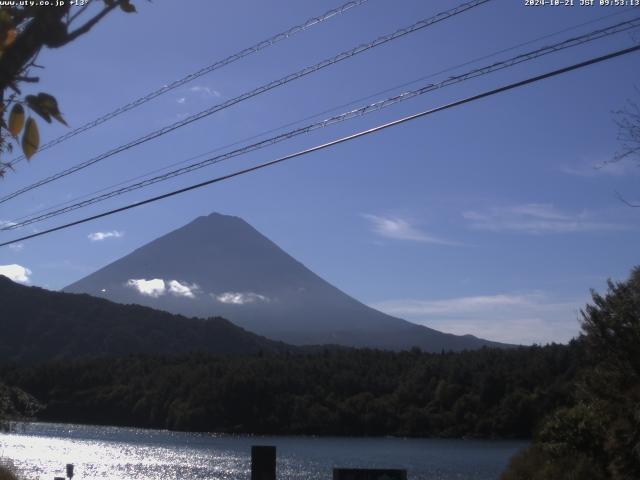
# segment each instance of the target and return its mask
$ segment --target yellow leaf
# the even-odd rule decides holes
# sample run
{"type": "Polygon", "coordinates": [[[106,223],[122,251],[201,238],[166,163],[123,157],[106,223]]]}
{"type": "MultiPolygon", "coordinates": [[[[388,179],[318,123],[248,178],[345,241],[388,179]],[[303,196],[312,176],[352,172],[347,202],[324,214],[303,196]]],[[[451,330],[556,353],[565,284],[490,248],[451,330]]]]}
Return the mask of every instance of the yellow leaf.
{"type": "Polygon", "coordinates": [[[39,146],[39,134],[37,125],[35,121],[30,117],[26,121],[25,130],[22,140],[22,149],[25,156],[28,160],[35,154],[39,146]]]}
{"type": "Polygon", "coordinates": [[[3,47],[8,47],[13,44],[16,38],[17,34],[16,28],[12,28],[6,32],[6,38],[5,36],[3,47]]]}
{"type": "Polygon", "coordinates": [[[10,114],[9,119],[9,131],[13,137],[17,137],[23,127],[24,123],[24,108],[19,104],[15,104],[10,114]]]}

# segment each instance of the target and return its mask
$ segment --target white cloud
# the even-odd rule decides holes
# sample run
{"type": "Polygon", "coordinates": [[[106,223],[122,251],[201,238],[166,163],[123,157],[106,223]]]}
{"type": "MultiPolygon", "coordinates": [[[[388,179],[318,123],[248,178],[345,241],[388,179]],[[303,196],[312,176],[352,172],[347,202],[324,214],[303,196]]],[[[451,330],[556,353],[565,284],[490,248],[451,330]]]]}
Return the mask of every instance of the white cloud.
{"type": "Polygon", "coordinates": [[[194,86],[190,88],[190,91],[195,93],[199,93],[206,97],[214,97],[218,98],[222,95],[221,94],[220,92],[207,86],[194,86]]]}
{"type": "Polygon", "coordinates": [[[266,302],[270,300],[265,296],[251,292],[225,292],[219,295],[212,294],[215,299],[220,303],[229,304],[241,305],[253,303],[258,301],[266,302]]]}
{"type": "Polygon", "coordinates": [[[0,221],[0,229],[5,229],[12,226],[16,225],[16,223],[11,221],[1,220],[0,221]]]}
{"type": "Polygon", "coordinates": [[[172,294],[178,296],[190,298],[195,298],[195,294],[199,289],[198,285],[194,284],[189,285],[188,283],[182,284],[176,280],[172,280],[168,282],[168,291],[172,294]]]}
{"type": "Polygon", "coordinates": [[[417,314],[426,315],[435,314],[439,315],[448,314],[474,313],[480,310],[516,306],[530,303],[533,294],[525,295],[500,294],[489,296],[473,296],[439,300],[410,300],[388,301],[378,304],[377,308],[383,308],[386,312],[398,315],[408,315],[417,314]]]}
{"type": "Polygon", "coordinates": [[[110,238],[120,238],[124,236],[124,232],[113,230],[115,231],[99,232],[92,233],[88,235],[89,240],[93,242],[103,241],[110,238]]]}
{"type": "Polygon", "coordinates": [[[14,264],[8,265],[0,265],[0,275],[6,276],[6,277],[15,282],[24,283],[29,283],[29,278],[32,273],[33,272],[29,269],[20,265],[14,264]]]}
{"type": "Polygon", "coordinates": [[[183,283],[176,280],[164,281],[166,280],[157,278],[152,280],[140,279],[131,279],[127,281],[126,285],[136,289],[140,294],[152,297],[157,298],[166,294],[171,294],[178,297],[195,298],[195,295],[199,289],[199,286],[195,284],[183,283]]]}
{"type": "Polygon", "coordinates": [[[550,204],[531,203],[506,207],[497,207],[482,211],[467,211],[462,214],[472,228],[493,231],[509,231],[533,234],[556,233],[569,233],[590,231],[617,230],[628,228],[627,226],[604,221],[596,219],[592,213],[585,211],[579,213],[563,212],[550,204]]]}
{"type": "Polygon", "coordinates": [[[446,332],[460,335],[472,334],[482,338],[509,343],[524,344],[558,342],[566,342],[578,334],[579,326],[577,319],[586,299],[560,300],[541,292],[507,293],[483,296],[472,296],[432,300],[421,300],[411,299],[383,301],[371,306],[386,313],[446,332]]]}
{"type": "Polygon", "coordinates": [[[560,166],[559,169],[562,173],[569,175],[582,177],[613,176],[618,177],[628,175],[640,174],[640,164],[624,159],[619,161],[606,161],[598,163],[595,162],[589,163],[584,162],[572,164],[565,164],[560,166]]]}
{"type": "Polygon", "coordinates": [[[20,243],[13,243],[15,244],[10,244],[9,247],[12,250],[16,252],[22,251],[24,248],[24,244],[20,243]]]}
{"type": "Polygon", "coordinates": [[[153,279],[149,280],[143,279],[131,279],[127,281],[126,285],[135,288],[140,294],[156,298],[160,297],[166,293],[166,286],[164,280],[160,279],[153,279]]]}
{"type": "Polygon", "coordinates": [[[399,240],[415,241],[420,242],[447,245],[460,245],[459,243],[439,238],[428,234],[420,230],[404,219],[396,217],[386,217],[368,214],[361,215],[370,222],[373,232],[384,237],[399,240]]]}

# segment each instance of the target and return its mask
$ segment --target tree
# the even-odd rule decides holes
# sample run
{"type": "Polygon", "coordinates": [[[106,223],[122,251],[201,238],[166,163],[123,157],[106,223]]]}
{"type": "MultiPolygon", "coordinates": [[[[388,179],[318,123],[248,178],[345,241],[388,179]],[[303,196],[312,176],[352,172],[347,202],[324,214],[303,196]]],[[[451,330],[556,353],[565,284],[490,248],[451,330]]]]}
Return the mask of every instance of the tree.
{"type": "MultiPolygon", "coordinates": [[[[21,135],[21,148],[26,158],[30,159],[39,147],[39,133],[37,123],[27,112],[33,112],[49,123],[54,119],[66,125],[54,96],[43,92],[33,95],[23,96],[21,88],[24,83],[38,83],[40,78],[32,74],[34,70],[42,67],[35,63],[37,57],[42,48],[61,48],[87,33],[113,10],[117,8],[127,13],[136,12],[131,0],[105,0],[99,11],[89,18],[85,18],[92,2],[88,0],[79,0],[75,2],[50,0],[47,4],[34,6],[28,5],[4,6],[0,7],[0,156],[13,150],[13,143],[21,135]]],[[[0,160],[0,177],[4,176],[11,164],[0,160]]]]}
{"type": "Polygon", "coordinates": [[[580,340],[584,344],[588,365],[576,385],[574,406],[560,409],[549,416],[537,434],[532,447],[514,459],[502,478],[506,480],[521,478],[536,480],[545,478],[568,479],[579,478],[629,480],[640,478],[640,349],[640,267],[636,267],[626,282],[616,283],[609,281],[605,296],[592,292],[593,303],[583,310],[582,333],[580,340]],[[535,468],[536,464],[545,468],[535,468]]]}
{"type": "MultiPolygon", "coordinates": [[[[630,158],[640,163],[640,106],[635,100],[628,100],[628,105],[623,109],[615,112],[616,117],[615,122],[619,129],[619,134],[618,139],[622,144],[621,148],[614,156],[613,161],[619,161],[630,158]]],[[[640,89],[636,88],[637,93],[640,94],[640,89]]]]}
{"type": "MultiPolygon", "coordinates": [[[[626,107],[620,110],[615,112],[615,122],[618,127],[618,139],[622,145],[609,163],[613,163],[627,160],[634,161],[640,169],[640,105],[637,101],[629,99],[626,107]]],[[[624,198],[622,195],[618,194],[618,198],[624,203],[631,207],[640,208],[640,204],[631,202],[624,198]]],[[[640,88],[636,88],[637,93],[640,94],[640,88]]]]}

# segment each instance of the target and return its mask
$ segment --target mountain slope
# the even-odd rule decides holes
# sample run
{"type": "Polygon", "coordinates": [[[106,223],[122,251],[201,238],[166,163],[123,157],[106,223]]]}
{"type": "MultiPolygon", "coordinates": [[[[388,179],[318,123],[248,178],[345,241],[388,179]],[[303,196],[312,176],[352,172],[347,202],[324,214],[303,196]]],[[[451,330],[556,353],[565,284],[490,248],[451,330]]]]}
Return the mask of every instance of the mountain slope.
{"type": "Polygon", "coordinates": [[[350,346],[404,349],[416,346],[428,351],[458,350],[501,345],[474,337],[446,334],[387,315],[359,302],[317,276],[240,218],[215,213],[196,220],[153,241],[94,273],[68,286],[65,291],[100,296],[121,303],[137,303],[188,316],[206,317],[217,315],[230,319],[233,323],[270,338],[301,345],[329,343],[350,346]]]}
{"type": "Polygon", "coordinates": [[[134,353],[151,353],[174,354],[196,351],[224,354],[252,354],[260,352],[282,351],[290,347],[246,331],[221,318],[192,319],[136,305],[123,305],[85,295],[54,292],[39,288],[20,285],[0,275],[0,360],[32,361],[66,358],[123,355],[134,353]]]}

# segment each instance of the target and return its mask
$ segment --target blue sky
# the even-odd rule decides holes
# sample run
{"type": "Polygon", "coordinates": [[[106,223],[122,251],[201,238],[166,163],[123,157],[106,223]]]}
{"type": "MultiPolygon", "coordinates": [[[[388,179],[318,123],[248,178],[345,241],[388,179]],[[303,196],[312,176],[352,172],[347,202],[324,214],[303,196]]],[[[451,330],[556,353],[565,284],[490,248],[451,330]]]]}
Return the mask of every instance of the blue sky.
{"type": "MultiPolygon", "coordinates": [[[[606,278],[622,280],[640,260],[640,209],[627,208],[615,196],[617,190],[631,200],[640,198],[640,168],[631,161],[596,169],[619,149],[612,113],[636,95],[640,57],[638,53],[457,108],[222,184],[0,250],[0,270],[26,283],[59,289],[170,230],[213,211],[241,216],[312,270],[359,300],[389,313],[445,331],[521,343],[565,342],[578,332],[578,311],[589,298],[589,288],[604,290],[606,278]]],[[[519,1],[495,1],[238,105],[1,205],[0,220],[8,221],[73,198],[468,61],[606,15],[622,13],[525,47],[531,49],[632,17],[640,12],[617,7],[526,7],[519,1]]],[[[77,126],[184,75],[341,4],[337,1],[225,1],[150,2],[139,2],[136,16],[115,12],[86,36],[63,49],[41,53],[41,83],[32,90],[54,93],[70,126],[77,126]]],[[[458,1],[372,1],[264,51],[201,78],[89,132],[39,154],[1,182],[2,192],[8,193],[167,124],[393,30],[457,5],[458,1]]],[[[491,88],[632,44],[635,36],[625,33],[429,94],[369,115],[37,225],[42,229],[186,185],[491,88]]],[[[66,132],[65,127],[41,124],[43,142],[66,132]]],[[[4,233],[3,240],[34,230],[4,233]]],[[[452,71],[459,74],[488,60],[452,71]]],[[[517,52],[510,52],[490,59],[506,58],[517,52]]]]}

